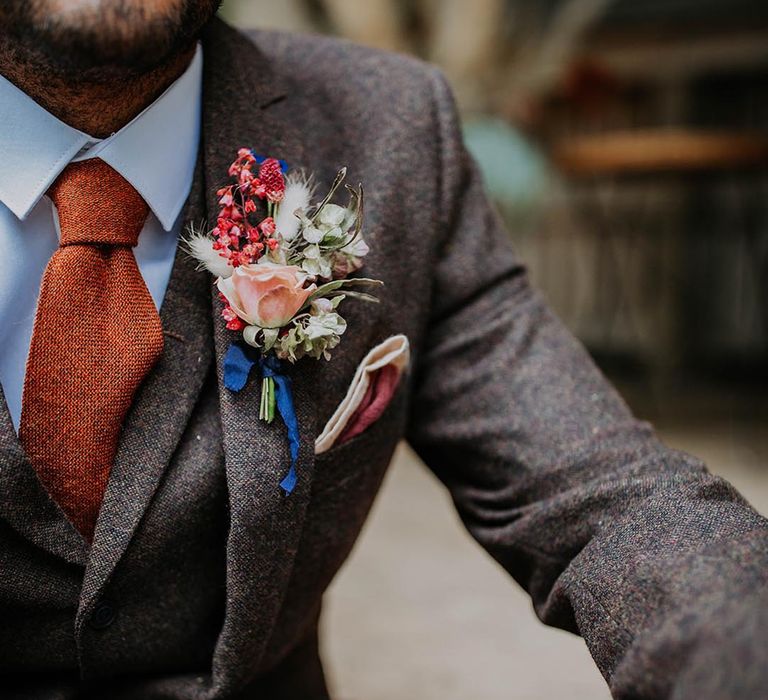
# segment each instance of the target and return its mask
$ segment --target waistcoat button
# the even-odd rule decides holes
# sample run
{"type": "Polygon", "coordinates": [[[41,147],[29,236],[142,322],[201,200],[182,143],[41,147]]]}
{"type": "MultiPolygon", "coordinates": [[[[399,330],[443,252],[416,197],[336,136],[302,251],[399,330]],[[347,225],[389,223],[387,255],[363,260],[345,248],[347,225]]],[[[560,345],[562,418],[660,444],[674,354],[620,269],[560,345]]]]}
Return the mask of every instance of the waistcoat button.
{"type": "Polygon", "coordinates": [[[99,630],[104,629],[112,624],[116,616],[116,609],[113,604],[105,600],[100,600],[95,606],[89,619],[89,625],[94,629],[99,630]]]}

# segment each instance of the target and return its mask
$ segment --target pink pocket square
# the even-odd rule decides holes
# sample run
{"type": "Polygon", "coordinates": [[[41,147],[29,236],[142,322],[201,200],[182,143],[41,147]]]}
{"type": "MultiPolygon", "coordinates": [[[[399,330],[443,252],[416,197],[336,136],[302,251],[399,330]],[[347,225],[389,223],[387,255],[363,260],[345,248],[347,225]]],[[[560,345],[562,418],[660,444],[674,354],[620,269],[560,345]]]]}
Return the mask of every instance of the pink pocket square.
{"type": "Polygon", "coordinates": [[[399,382],[401,373],[395,365],[389,364],[381,368],[374,373],[361,403],[350,418],[346,426],[337,439],[336,444],[342,444],[363,432],[379,418],[392,398],[399,382]]]}
{"type": "Polygon", "coordinates": [[[402,334],[390,337],[372,349],[361,362],[349,387],[347,393],[315,442],[315,453],[319,454],[326,451],[335,445],[343,444],[363,432],[379,419],[394,395],[403,372],[409,362],[409,345],[407,337],[402,334]]]}

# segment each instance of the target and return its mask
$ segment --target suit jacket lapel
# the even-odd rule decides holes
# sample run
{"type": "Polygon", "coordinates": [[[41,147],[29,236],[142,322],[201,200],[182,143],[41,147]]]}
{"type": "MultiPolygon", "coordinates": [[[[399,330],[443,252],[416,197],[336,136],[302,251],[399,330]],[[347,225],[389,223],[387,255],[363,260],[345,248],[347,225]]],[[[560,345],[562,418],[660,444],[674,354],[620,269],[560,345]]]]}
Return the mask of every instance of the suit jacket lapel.
{"type": "MultiPolygon", "coordinates": [[[[141,387],[126,421],[98,520],[86,570],[76,624],[78,630],[89,613],[105,583],[130,542],[184,431],[210,368],[213,356],[210,310],[210,278],[196,269],[196,264],[179,245],[160,313],[164,335],[164,349],[160,360],[141,387]]],[[[199,158],[192,189],[184,213],[185,227],[190,221],[198,225],[204,217],[202,166],[199,158]]]]}
{"type": "MultiPolygon", "coordinates": [[[[285,427],[278,418],[270,425],[258,420],[260,389],[258,377],[237,395],[222,387],[222,361],[229,345],[238,336],[226,330],[220,318],[221,302],[213,293],[214,329],[227,481],[230,498],[231,525],[227,548],[227,605],[225,619],[213,660],[213,680],[216,691],[228,690],[245,682],[258,666],[280,606],[291,570],[309,499],[313,469],[316,428],[315,404],[311,389],[316,382],[318,363],[307,361],[290,368],[302,444],[297,464],[298,484],[292,493],[286,497],[278,486],[290,463],[285,427]]],[[[216,191],[227,182],[227,170],[240,146],[252,147],[259,154],[283,158],[292,166],[307,167],[301,139],[289,126],[272,118],[268,108],[283,97],[280,80],[257,49],[249,41],[218,21],[209,28],[204,45],[206,63],[203,125],[205,169],[209,223],[213,227],[218,209],[216,191]]]]}

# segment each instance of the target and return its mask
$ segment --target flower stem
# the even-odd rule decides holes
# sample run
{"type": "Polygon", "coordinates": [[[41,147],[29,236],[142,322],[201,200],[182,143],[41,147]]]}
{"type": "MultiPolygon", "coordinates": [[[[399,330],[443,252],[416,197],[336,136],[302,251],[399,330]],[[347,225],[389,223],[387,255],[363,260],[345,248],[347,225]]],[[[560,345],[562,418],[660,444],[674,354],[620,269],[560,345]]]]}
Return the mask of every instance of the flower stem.
{"type": "Polygon", "coordinates": [[[261,394],[260,398],[259,419],[262,420],[266,420],[266,406],[268,387],[268,378],[264,377],[262,380],[261,394]]]}
{"type": "Polygon", "coordinates": [[[274,420],[276,399],[275,398],[275,389],[274,378],[268,378],[269,384],[268,402],[267,409],[267,420],[270,424],[274,420]]]}
{"type": "Polygon", "coordinates": [[[270,423],[274,420],[276,403],[274,379],[271,377],[264,377],[262,381],[262,385],[260,401],[259,415],[259,419],[270,423]]]}

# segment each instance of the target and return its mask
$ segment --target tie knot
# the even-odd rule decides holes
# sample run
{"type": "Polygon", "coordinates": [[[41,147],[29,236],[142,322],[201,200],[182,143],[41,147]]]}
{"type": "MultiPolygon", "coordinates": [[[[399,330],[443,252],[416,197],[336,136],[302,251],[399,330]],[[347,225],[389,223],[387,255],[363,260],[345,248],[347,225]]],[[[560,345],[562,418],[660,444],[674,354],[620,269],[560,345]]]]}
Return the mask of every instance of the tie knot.
{"type": "Polygon", "coordinates": [[[50,187],[48,193],[58,211],[61,233],[61,245],[86,244],[135,246],[148,214],[148,205],[129,182],[103,160],[95,158],[69,164],[50,187]]]}

